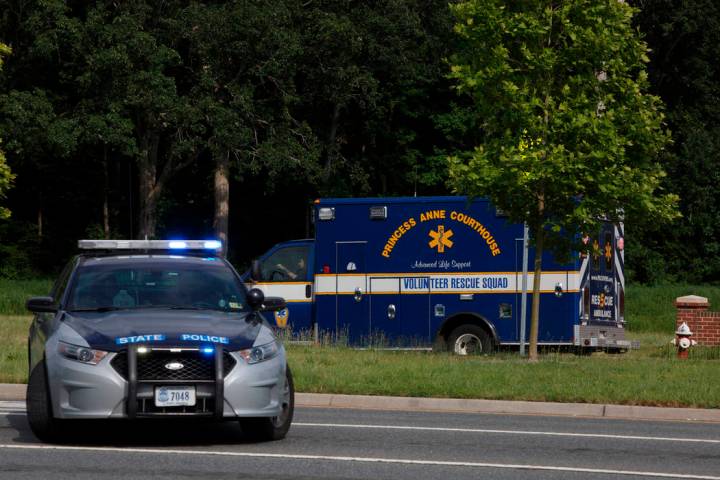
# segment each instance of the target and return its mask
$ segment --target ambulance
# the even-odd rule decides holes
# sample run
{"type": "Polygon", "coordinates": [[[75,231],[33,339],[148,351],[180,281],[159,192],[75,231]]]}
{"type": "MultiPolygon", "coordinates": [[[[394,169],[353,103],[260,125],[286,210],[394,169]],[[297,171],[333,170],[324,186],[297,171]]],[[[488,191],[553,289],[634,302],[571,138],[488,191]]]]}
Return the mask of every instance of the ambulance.
{"type": "MultiPolygon", "coordinates": [[[[329,338],[359,347],[416,348],[446,349],[461,355],[490,351],[500,346],[519,346],[529,339],[530,307],[533,281],[534,249],[528,245],[523,224],[514,224],[487,200],[450,197],[373,198],[316,199],[312,209],[315,238],[278,243],[253,263],[245,278],[268,296],[284,297],[288,307],[275,313],[276,326],[291,329],[295,338],[329,338]],[[523,256],[525,248],[530,271],[526,276],[527,308],[523,308],[523,256]]],[[[583,238],[587,248],[573,254],[570,262],[560,262],[549,253],[543,253],[538,341],[540,345],[573,346],[588,351],[600,349],[616,352],[632,347],[625,338],[624,295],[624,226],[605,222],[595,235],[583,238]]]]}

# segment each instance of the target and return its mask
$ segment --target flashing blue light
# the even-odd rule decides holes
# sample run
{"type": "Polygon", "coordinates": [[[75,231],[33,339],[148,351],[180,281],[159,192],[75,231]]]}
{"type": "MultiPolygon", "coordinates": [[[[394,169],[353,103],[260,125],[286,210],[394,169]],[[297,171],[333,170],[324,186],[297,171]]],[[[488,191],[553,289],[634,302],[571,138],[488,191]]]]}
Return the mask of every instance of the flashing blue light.
{"type": "Polygon", "coordinates": [[[222,244],[220,241],[216,240],[209,240],[204,242],[204,248],[207,249],[212,249],[217,250],[222,248],[222,244]]]}
{"type": "Polygon", "coordinates": [[[184,241],[170,241],[169,244],[169,248],[172,249],[186,249],[188,244],[184,241]]]}
{"type": "Polygon", "coordinates": [[[205,354],[210,354],[214,353],[214,348],[210,347],[203,347],[202,349],[201,347],[201,352],[205,354]]]}

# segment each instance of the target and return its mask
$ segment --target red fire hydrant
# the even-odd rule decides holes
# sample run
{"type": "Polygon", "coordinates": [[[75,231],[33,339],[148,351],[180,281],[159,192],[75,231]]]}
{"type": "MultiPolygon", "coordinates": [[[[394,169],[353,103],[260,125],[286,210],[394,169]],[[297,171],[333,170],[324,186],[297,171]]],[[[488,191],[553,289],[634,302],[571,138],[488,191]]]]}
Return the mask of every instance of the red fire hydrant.
{"type": "Polygon", "coordinates": [[[684,359],[688,358],[688,350],[693,346],[697,345],[697,341],[690,339],[692,333],[689,327],[686,322],[683,322],[676,332],[676,338],[672,340],[672,344],[677,346],[678,351],[677,354],[678,358],[684,359]]]}

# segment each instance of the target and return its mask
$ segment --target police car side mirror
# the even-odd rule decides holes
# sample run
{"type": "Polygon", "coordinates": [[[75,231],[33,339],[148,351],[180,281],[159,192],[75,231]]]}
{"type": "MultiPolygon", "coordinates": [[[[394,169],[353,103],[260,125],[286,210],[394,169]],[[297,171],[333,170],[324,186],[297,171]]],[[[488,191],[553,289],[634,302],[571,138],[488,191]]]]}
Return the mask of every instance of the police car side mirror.
{"type": "Polygon", "coordinates": [[[265,297],[262,308],[263,311],[276,311],[284,309],[286,306],[286,302],[284,298],[280,297],[265,297]]]}
{"type": "Polygon", "coordinates": [[[48,296],[41,296],[39,297],[33,297],[27,300],[26,304],[26,308],[30,311],[34,313],[52,313],[58,311],[58,305],[55,303],[53,298],[48,296]]]}
{"type": "Polygon", "coordinates": [[[248,304],[253,310],[257,310],[261,308],[265,299],[264,293],[258,288],[253,288],[248,292],[247,296],[247,300],[248,304]]]}

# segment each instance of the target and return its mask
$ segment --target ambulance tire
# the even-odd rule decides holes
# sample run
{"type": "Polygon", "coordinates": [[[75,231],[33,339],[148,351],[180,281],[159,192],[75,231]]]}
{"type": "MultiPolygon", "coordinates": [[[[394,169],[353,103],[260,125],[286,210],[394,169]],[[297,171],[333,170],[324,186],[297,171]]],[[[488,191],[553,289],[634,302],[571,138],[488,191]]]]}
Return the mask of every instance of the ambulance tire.
{"type": "Polygon", "coordinates": [[[474,324],[463,324],[453,330],[448,338],[448,350],[458,355],[464,356],[467,355],[488,354],[492,352],[493,347],[493,343],[491,338],[485,330],[479,326],[474,324]]]}
{"type": "Polygon", "coordinates": [[[43,361],[36,366],[31,373],[28,382],[26,399],[27,419],[33,434],[42,441],[52,443],[61,441],[63,437],[62,425],[61,421],[53,417],[46,371],[45,362],[43,361]]]}
{"type": "Polygon", "coordinates": [[[256,441],[272,441],[284,439],[292,423],[294,411],[294,384],[290,368],[288,365],[286,368],[286,381],[284,386],[283,405],[283,411],[281,415],[277,417],[269,417],[247,418],[241,419],[240,422],[243,433],[249,438],[256,441]]]}

